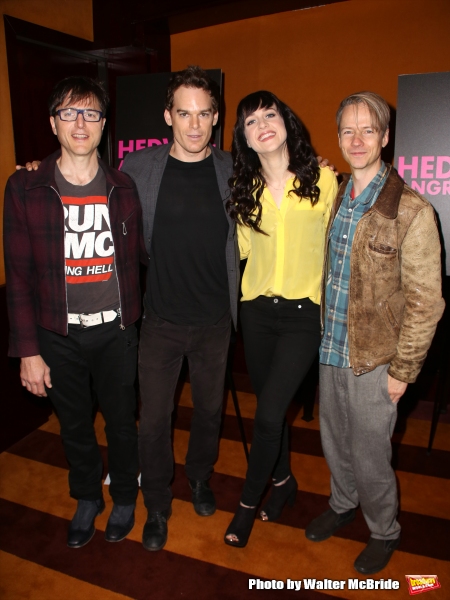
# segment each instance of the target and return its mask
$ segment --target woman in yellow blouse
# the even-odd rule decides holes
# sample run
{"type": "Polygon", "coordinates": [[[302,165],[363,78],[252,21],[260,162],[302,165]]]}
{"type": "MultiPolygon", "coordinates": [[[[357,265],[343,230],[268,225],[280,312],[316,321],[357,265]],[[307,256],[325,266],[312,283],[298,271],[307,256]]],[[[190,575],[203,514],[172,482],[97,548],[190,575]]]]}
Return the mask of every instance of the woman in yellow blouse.
{"type": "Polygon", "coordinates": [[[229,205],[230,214],[237,221],[239,246],[242,259],[247,258],[242,284],[241,322],[248,371],[258,400],[248,469],[239,507],[225,534],[225,544],[241,547],[246,545],[253,525],[256,509],[268,479],[272,475],[273,485],[270,498],[259,514],[262,520],[276,520],[286,502],[294,503],[298,484],[290,469],[287,429],[285,415],[290,402],[315,358],[320,342],[320,284],[327,224],[337,188],[335,174],[328,168],[321,169],[306,137],[302,123],[291,109],[270,92],[260,91],[246,96],[238,106],[232,149],[234,164],[234,175],[231,185],[232,196],[229,205]]]}

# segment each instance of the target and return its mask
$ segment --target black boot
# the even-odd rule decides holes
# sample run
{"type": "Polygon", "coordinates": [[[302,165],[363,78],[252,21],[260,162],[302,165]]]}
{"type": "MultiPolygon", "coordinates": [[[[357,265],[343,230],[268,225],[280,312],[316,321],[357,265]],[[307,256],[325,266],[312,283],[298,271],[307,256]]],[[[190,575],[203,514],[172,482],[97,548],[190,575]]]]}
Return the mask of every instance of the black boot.
{"type": "Polygon", "coordinates": [[[135,504],[129,505],[120,505],[114,504],[111,514],[109,518],[105,532],[105,539],[109,542],[117,542],[121,541],[130,533],[133,528],[135,521],[134,513],[135,509],[135,504]]]}
{"type": "Polygon", "coordinates": [[[216,511],[216,505],[214,495],[207,481],[189,480],[189,484],[192,491],[192,501],[196,513],[201,516],[211,516],[216,511]]]}
{"type": "Polygon", "coordinates": [[[240,504],[225,534],[224,540],[227,545],[238,547],[245,547],[248,541],[251,531],[253,527],[256,510],[256,507],[244,507],[240,504]],[[237,540],[229,539],[226,537],[230,535],[236,536],[237,540]]]}
{"type": "Polygon", "coordinates": [[[171,508],[161,511],[149,512],[147,520],[144,526],[142,542],[145,549],[151,551],[159,551],[164,547],[167,541],[168,529],[167,522],[172,513],[172,509],[171,508]]]}
{"type": "Polygon", "coordinates": [[[279,518],[286,503],[290,506],[293,506],[298,488],[298,484],[294,476],[291,474],[289,478],[281,485],[273,485],[272,488],[269,499],[260,511],[260,518],[264,521],[273,521],[279,518]]]}
{"type": "Polygon", "coordinates": [[[78,500],[78,505],[74,516],[69,526],[67,545],[72,548],[81,548],[91,540],[95,533],[95,529],[94,524],[96,516],[102,513],[105,507],[103,497],[95,501],[78,500]]]}

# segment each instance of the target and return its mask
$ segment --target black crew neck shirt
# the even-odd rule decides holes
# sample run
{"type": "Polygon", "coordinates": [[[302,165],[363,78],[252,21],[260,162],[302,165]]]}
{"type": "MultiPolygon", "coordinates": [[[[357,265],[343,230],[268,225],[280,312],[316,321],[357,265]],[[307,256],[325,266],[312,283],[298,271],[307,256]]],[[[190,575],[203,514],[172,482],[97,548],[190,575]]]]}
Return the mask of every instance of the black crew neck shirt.
{"type": "Polygon", "coordinates": [[[157,201],[151,247],[151,254],[148,271],[145,305],[162,319],[180,325],[206,326],[216,324],[230,308],[226,259],[226,244],[229,227],[219,189],[212,155],[201,161],[192,163],[180,161],[169,156],[163,175],[157,201]]]}

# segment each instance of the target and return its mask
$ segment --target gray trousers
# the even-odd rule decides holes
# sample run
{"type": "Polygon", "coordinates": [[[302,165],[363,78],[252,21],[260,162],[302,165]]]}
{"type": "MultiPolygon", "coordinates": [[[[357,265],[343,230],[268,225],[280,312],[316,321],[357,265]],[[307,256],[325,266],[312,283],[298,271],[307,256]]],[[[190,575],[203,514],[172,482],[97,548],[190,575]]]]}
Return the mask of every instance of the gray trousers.
{"type": "Polygon", "coordinates": [[[331,491],[330,506],[336,513],[342,513],[360,505],[372,537],[378,539],[396,539],[400,533],[400,526],[396,520],[398,505],[396,479],[391,464],[392,453],[391,440],[397,416],[397,406],[391,401],[387,389],[387,370],[389,365],[383,365],[370,372],[357,377],[350,368],[341,368],[320,364],[320,428],[323,451],[331,472],[331,491]]]}

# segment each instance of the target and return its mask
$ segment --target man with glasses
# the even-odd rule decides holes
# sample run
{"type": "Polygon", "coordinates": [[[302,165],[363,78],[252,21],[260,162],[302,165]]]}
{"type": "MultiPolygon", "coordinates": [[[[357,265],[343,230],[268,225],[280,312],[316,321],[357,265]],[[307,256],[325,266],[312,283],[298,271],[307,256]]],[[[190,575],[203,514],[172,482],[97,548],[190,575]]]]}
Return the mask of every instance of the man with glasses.
{"type": "Polygon", "coordinates": [[[141,245],[141,208],[134,184],[128,176],[106,166],[98,159],[97,150],[103,131],[108,100],[105,90],[90,78],[70,77],[57,84],[49,98],[50,124],[62,148],[42,162],[38,171],[21,169],[10,178],[6,187],[4,217],[5,258],[10,336],[9,355],[21,357],[20,375],[23,387],[37,396],[49,396],[60,419],[61,434],[68,463],[70,495],[79,502],[69,527],[68,547],[78,548],[87,544],[95,533],[94,520],[105,508],[102,492],[102,459],[93,424],[93,387],[106,423],[105,431],[108,444],[108,466],[111,479],[110,491],[114,504],[105,533],[106,540],[112,542],[123,540],[134,526],[134,510],[138,487],[137,430],[135,420],[136,400],[134,386],[137,357],[137,335],[134,323],[140,317],[139,260],[141,245]]]}

